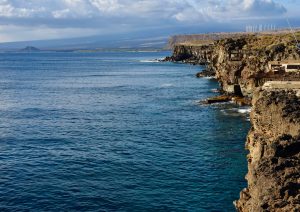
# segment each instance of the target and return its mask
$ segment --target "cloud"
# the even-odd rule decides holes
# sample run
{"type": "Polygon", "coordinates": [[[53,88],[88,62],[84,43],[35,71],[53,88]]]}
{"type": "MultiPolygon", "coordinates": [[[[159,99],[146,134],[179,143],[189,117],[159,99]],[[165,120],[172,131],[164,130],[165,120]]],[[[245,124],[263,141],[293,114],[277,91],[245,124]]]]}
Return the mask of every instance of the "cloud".
{"type": "MultiPolygon", "coordinates": [[[[102,33],[117,31],[125,26],[130,30],[136,28],[143,28],[147,27],[151,28],[159,26],[164,27],[183,25],[189,24],[202,26],[205,25],[212,25],[215,23],[233,23],[234,21],[260,19],[270,19],[281,16],[287,12],[287,9],[283,6],[284,0],[186,0],[85,0],[0,0],[0,25],[6,25],[31,28],[37,30],[37,28],[62,30],[65,28],[80,29],[88,29],[94,32],[99,31],[102,33]]],[[[293,0],[288,0],[292,4],[293,0]]]]}
{"type": "Polygon", "coordinates": [[[90,0],[91,5],[97,8],[100,12],[107,13],[115,12],[121,9],[122,9],[123,5],[122,5],[116,0],[90,0]]]}
{"type": "Polygon", "coordinates": [[[207,1],[201,0],[140,0],[133,1],[129,0],[42,0],[38,1],[30,0],[0,0],[0,18],[23,19],[37,18],[52,19],[85,19],[117,17],[125,18],[129,17],[154,19],[157,17],[174,19],[180,21],[187,21],[189,15],[191,20],[198,18],[209,19],[219,19],[222,15],[231,18],[235,18],[239,16],[248,16],[250,19],[252,15],[259,16],[269,16],[281,14],[287,11],[282,5],[271,0],[211,0],[207,1]]]}
{"type": "Polygon", "coordinates": [[[180,12],[174,16],[178,21],[185,21],[187,20],[191,21],[200,20],[226,22],[234,20],[243,20],[247,19],[249,20],[253,19],[266,18],[271,18],[280,16],[286,13],[287,9],[281,4],[277,3],[273,0],[229,0],[225,1],[221,0],[211,0],[207,1],[207,4],[199,4],[199,1],[193,0],[185,0],[190,6],[190,8],[186,8],[184,11],[180,12]]]}
{"type": "Polygon", "coordinates": [[[270,15],[279,15],[284,13],[287,12],[286,8],[282,5],[271,0],[244,0],[243,3],[243,10],[249,13],[249,14],[260,15],[265,15],[263,16],[270,15]]]}

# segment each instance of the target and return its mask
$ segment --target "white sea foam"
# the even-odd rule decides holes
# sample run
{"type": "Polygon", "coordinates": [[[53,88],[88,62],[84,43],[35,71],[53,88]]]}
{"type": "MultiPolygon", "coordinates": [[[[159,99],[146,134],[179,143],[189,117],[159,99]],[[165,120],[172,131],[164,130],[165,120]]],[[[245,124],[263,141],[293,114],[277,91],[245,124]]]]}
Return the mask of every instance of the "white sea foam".
{"type": "Polygon", "coordinates": [[[243,114],[247,114],[251,112],[251,108],[250,107],[248,108],[242,108],[238,109],[238,112],[243,114]]]}
{"type": "Polygon", "coordinates": [[[163,85],[162,83],[160,87],[165,88],[169,87],[173,87],[175,85],[171,83],[164,83],[163,85]]]}
{"type": "Polygon", "coordinates": [[[215,93],[219,93],[219,90],[217,89],[211,89],[211,92],[215,93]]]}
{"type": "Polygon", "coordinates": [[[234,117],[243,117],[248,121],[250,121],[249,114],[251,112],[251,108],[249,107],[244,107],[240,108],[224,108],[220,110],[224,115],[234,117]]]}
{"type": "Polygon", "coordinates": [[[202,78],[206,79],[215,79],[215,77],[214,77],[213,77],[206,76],[202,78]]]}
{"type": "Polygon", "coordinates": [[[154,60],[140,60],[141,63],[156,63],[160,62],[160,61],[156,59],[154,60]]]}

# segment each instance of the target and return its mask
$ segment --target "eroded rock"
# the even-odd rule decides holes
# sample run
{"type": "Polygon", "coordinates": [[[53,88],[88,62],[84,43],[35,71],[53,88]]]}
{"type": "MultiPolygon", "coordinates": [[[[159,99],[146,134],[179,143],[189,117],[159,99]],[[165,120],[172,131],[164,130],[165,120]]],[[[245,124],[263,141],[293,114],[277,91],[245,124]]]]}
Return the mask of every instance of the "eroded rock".
{"type": "Polygon", "coordinates": [[[271,91],[269,90],[255,93],[253,100],[253,108],[251,115],[252,128],[247,139],[246,146],[249,151],[248,160],[248,173],[246,177],[248,184],[248,188],[243,190],[240,195],[240,199],[234,203],[238,211],[247,212],[278,211],[283,212],[300,211],[300,100],[297,96],[297,91],[289,90],[283,90],[271,91]]]}
{"type": "MultiPolygon", "coordinates": [[[[175,46],[173,51],[173,55],[165,60],[170,61],[179,61],[192,64],[206,64],[206,69],[210,72],[209,76],[214,76],[220,83],[221,89],[228,94],[237,95],[243,94],[241,95],[248,97],[252,97],[253,91],[264,83],[263,79],[270,76],[267,69],[268,62],[272,61],[291,60],[300,60],[300,55],[298,50],[295,46],[295,40],[288,34],[280,34],[276,35],[245,35],[236,37],[217,40],[214,40],[212,44],[195,45],[191,43],[180,44],[175,46]]],[[[292,79],[296,78],[300,79],[300,75],[293,73],[287,73],[284,75],[273,76],[279,78],[287,78],[292,79]]]]}

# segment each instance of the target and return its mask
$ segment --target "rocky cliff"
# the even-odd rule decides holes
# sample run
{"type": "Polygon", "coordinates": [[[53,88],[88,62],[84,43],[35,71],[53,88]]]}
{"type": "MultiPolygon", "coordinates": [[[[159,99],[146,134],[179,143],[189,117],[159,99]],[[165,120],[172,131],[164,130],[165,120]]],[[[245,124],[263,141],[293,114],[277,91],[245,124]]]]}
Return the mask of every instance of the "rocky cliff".
{"type": "Polygon", "coordinates": [[[284,212],[292,212],[300,211],[300,91],[286,90],[269,90],[267,91],[258,92],[254,95],[253,102],[253,108],[251,115],[252,128],[248,136],[246,146],[249,151],[248,160],[248,173],[246,177],[249,186],[241,192],[240,199],[235,204],[238,211],[247,212],[277,211],[284,212]]]}
{"type": "MultiPolygon", "coordinates": [[[[186,42],[182,44],[177,44],[174,48],[172,57],[165,59],[169,61],[180,61],[195,64],[208,64],[207,67],[211,72],[215,73],[215,76],[220,83],[222,90],[230,94],[241,94],[244,96],[251,97],[255,88],[260,87],[260,79],[268,75],[268,62],[272,61],[293,60],[300,60],[300,55],[299,51],[296,47],[295,41],[292,35],[288,34],[277,34],[273,35],[244,35],[237,37],[223,39],[214,41],[210,44],[207,42],[194,44],[186,42]]],[[[284,77],[288,77],[292,78],[300,76],[290,76],[294,74],[288,74],[284,77]]],[[[296,35],[300,37],[300,32],[296,35]]]]}
{"type": "MultiPolygon", "coordinates": [[[[281,36],[250,36],[234,39],[228,39],[217,41],[213,52],[211,65],[216,71],[216,78],[219,80],[223,90],[229,93],[240,92],[245,96],[251,96],[256,87],[260,86],[259,81],[261,76],[263,77],[267,72],[268,62],[272,61],[293,60],[300,59],[300,55],[293,40],[289,35],[281,36]]],[[[291,75],[291,73],[285,75],[291,75]]]]}
{"type": "MultiPolygon", "coordinates": [[[[221,88],[225,93],[243,96],[251,97],[253,106],[251,114],[252,127],[247,138],[246,147],[249,151],[248,160],[248,173],[246,177],[249,186],[240,193],[240,199],[235,202],[236,209],[241,212],[263,212],[267,211],[284,212],[300,212],[300,89],[287,89],[291,83],[284,87],[281,81],[279,88],[269,88],[262,87],[265,81],[280,80],[278,81],[300,80],[300,72],[280,72],[276,73],[269,70],[268,65],[270,61],[300,60],[300,52],[292,35],[285,33],[271,35],[245,35],[237,37],[217,40],[211,44],[198,42],[197,45],[187,42],[175,45],[173,55],[165,60],[170,61],[180,61],[195,64],[206,64],[207,72],[213,73],[220,84],[221,88]]],[[[295,35],[300,37],[300,32],[295,35]]]]}
{"type": "Polygon", "coordinates": [[[188,63],[196,65],[202,65],[206,64],[210,61],[212,57],[212,53],[214,48],[214,44],[213,43],[209,43],[209,44],[202,45],[202,44],[197,45],[193,44],[194,45],[184,44],[180,44],[175,46],[173,50],[173,54],[171,57],[167,57],[166,60],[169,61],[176,62],[180,61],[181,62],[188,63]]]}

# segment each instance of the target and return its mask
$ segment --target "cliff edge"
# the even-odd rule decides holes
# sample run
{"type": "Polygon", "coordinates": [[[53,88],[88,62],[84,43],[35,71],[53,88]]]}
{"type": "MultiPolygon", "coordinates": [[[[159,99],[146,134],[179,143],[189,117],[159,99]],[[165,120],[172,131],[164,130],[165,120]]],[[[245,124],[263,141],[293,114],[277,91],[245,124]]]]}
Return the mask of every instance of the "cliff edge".
{"type": "Polygon", "coordinates": [[[251,115],[252,128],[249,133],[247,138],[246,147],[249,151],[248,160],[248,173],[246,177],[249,186],[241,192],[239,200],[234,203],[238,211],[245,212],[275,211],[286,212],[300,211],[300,90],[267,89],[260,92],[256,92],[253,97],[253,108],[251,115]]]}
{"type": "MultiPolygon", "coordinates": [[[[252,98],[252,107],[251,117],[252,127],[247,138],[246,147],[249,151],[248,157],[248,173],[246,177],[249,186],[240,193],[240,199],[235,202],[236,209],[241,212],[263,212],[267,211],[284,212],[300,212],[300,49],[297,45],[293,36],[289,33],[280,33],[276,34],[246,34],[208,42],[206,38],[201,41],[186,42],[175,45],[172,56],[167,58],[166,61],[180,62],[196,64],[205,64],[207,69],[204,75],[214,75],[219,82],[222,91],[227,95],[220,97],[225,98],[231,95],[252,98]]],[[[295,35],[300,39],[300,31],[295,35]]],[[[202,72],[199,76],[204,76],[202,72]]]]}
{"type": "MultiPolygon", "coordinates": [[[[203,40],[196,42],[191,42],[177,43],[174,47],[172,56],[167,58],[166,61],[171,61],[175,62],[180,61],[186,63],[205,65],[209,75],[214,75],[220,84],[221,90],[228,94],[239,95],[247,97],[252,97],[254,90],[263,85],[265,81],[269,81],[277,78],[284,79],[296,79],[300,80],[300,73],[281,73],[273,74],[269,67],[270,62],[289,61],[300,61],[300,52],[296,45],[294,37],[289,33],[279,33],[277,34],[243,34],[239,36],[230,37],[218,40],[203,40]]],[[[300,32],[296,32],[296,36],[300,39],[300,32]]]]}

